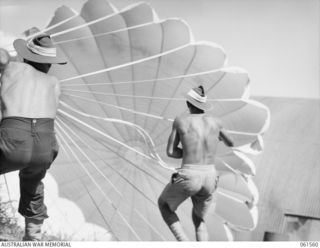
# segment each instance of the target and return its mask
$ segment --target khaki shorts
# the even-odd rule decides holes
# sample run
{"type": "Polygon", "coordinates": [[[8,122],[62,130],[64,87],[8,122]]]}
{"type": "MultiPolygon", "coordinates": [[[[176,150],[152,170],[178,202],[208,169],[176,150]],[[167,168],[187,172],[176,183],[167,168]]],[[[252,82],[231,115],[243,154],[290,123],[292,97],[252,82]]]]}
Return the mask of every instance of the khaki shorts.
{"type": "Polygon", "coordinates": [[[195,165],[185,164],[182,168],[178,169],[178,172],[173,174],[171,178],[171,182],[167,185],[160,196],[160,199],[166,202],[169,206],[172,211],[175,211],[181,203],[189,197],[191,197],[193,205],[194,211],[199,217],[203,218],[207,213],[213,201],[213,194],[217,187],[218,180],[218,176],[216,171],[214,165],[195,165]]]}

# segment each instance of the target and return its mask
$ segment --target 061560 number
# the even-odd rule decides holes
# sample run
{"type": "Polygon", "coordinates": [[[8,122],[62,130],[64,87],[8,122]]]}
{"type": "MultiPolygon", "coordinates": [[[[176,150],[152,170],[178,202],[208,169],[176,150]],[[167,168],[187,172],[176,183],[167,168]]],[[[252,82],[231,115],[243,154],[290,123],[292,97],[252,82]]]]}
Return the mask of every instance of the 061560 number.
{"type": "Polygon", "coordinates": [[[300,242],[300,247],[318,247],[318,242],[316,241],[310,241],[306,242],[307,241],[303,242],[300,242]]]}

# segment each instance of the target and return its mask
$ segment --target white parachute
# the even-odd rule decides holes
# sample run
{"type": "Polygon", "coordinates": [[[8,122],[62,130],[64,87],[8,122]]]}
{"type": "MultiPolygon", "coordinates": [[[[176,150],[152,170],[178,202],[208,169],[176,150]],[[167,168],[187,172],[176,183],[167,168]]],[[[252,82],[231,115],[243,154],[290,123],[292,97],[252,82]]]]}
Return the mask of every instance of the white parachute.
{"type": "MultiPolygon", "coordinates": [[[[60,144],[60,154],[50,170],[50,178],[58,188],[54,194],[47,190],[48,198],[47,202],[50,217],[47,222],[47,231],[72,236],[74,240],[174,240],[172,235],[162,219],[157,206],[157,198],[179,162],[167,158],[165,152],[166,143],[171,129],[173,119],[187,110],[183,93],[200,84],[204,86],[208,99],[214,106],[210,113],[222,120],[225,130],[235,143],[235,147],[229,148],[219,143],[216,165],[221,175],[216,196],[216,205],[212,207],[207,222],[211,240],[233,240],[233,233],[237,231],[249,231],[254,229],[258,220],[258,191],[252,179],[255,174],[255,167],[248,155],[256,155],[263,150],[262,134],[268,129],[270,116],[268,108],[250,98],[248,73],[244,69],[228,66],[225,50],[219,45],[210,42],[194,41],[190,28],[183,20],[175,18],[163,20],[158,18],[151,6],[145,3],[138,3],[121,10],[104,0],[90,0],[83,5],[80,14],[65,6],[58,8],[48,25],[43,31],[49,33],[54,41],[63,51],[69,62],[64,66],[54,66],[50,72],[61,80],[62,95],[56,123],[57,136],[60,144]],[[66,206],[57,203],[50,195],[70,201],[74,205],[73,209],[82,213],[83,222],[76,221],[73,215],[66,213],[66,206]],[[54,223],[59,218],[60,224],[54,223]]],[[[179,208],[178,213],[190,239],[194,234],[191,218],[191,203],[187,201],[179,208]]]]}

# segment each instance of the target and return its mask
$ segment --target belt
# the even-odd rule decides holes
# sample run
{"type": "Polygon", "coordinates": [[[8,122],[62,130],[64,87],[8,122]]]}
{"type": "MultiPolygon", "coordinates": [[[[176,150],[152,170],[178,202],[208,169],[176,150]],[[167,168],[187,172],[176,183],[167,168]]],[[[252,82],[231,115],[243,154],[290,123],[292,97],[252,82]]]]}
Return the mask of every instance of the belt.
{"type": "Polygon", "coordinates": [[[215,171],[215,166],[214,164],[206,165],[189,164],[183,164],[181,168],[179,168],[180,170],[183,169],[187,169],[202,170],[210,170],[214,169],[215,171]]]}
{"type": "Polygon", "coordinates": [[[6,117],[1,120],[0,128],[13,128],[22,129],[28,131],[32,133],[39,132],[47,132],[54,131],[54,119],[50,118],[35,118],[15,117],[6,117]]]}

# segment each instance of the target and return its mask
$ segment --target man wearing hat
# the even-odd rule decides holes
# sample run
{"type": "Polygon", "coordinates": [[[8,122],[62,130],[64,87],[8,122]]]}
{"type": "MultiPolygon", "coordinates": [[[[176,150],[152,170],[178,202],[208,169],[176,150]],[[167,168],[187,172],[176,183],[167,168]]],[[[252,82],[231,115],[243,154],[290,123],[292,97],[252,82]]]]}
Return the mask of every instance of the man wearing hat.
{"type": "Polygon", "coordinates": [[[207,101],[207,97],[205,96],[203,87],[199,86],[190,90],[186,95],[187,104],[190,113],[177,117],[174,121],[171,134],[168,141],[167,148],[167,155],[173,158],[182,159],[182,166],[171,176],[171,181],[164,189],[158,200],[158,204],[163,218],[173,234],[178,241],[187,241],[188,239],[175,212],[179,205],[188,198],[191,197],[193,205],[192,218],[195,228],[197,241],[207,241],[209,237],[204,219],[213,200],[213,194],[217,188],[218,176],[214,165],[215,159],[215,154],[219,140],[224,142],[228,146],[234,146],[230,140],[222,131],[222,126],[220,121],[204,113],[212,107],[207,101]],[[179,147],[180,141],[182,148],[179,147]]]}
{"type": "Polygon", "coordinates": [[[15,40],[13,44],[18,54],[23,60],[23,62],[16,62],[10,61],[10,57],[6,50],[0,50],[0,58],[1,88],[0,93],[2,118],[0,125],[0,175],[9,172],[19,170],[20,186],[20,193],[19,212],[25,219],[26,228],[23,240],[41,240],[41,229],[44,219],[48,218],[46,206],[44,204],[44,186],[41,180],[45,177],[47,171],[57,155],[58,151],[58,147],[54,132],[54,120],[56,116],[60,92],[60,88],[58,79],[47,74],[52,64],[65,64],[66,62],[59,49],[55,47],[49,35],[45,34],[41,34],[28,41],[20,39],[15,40]]]}

